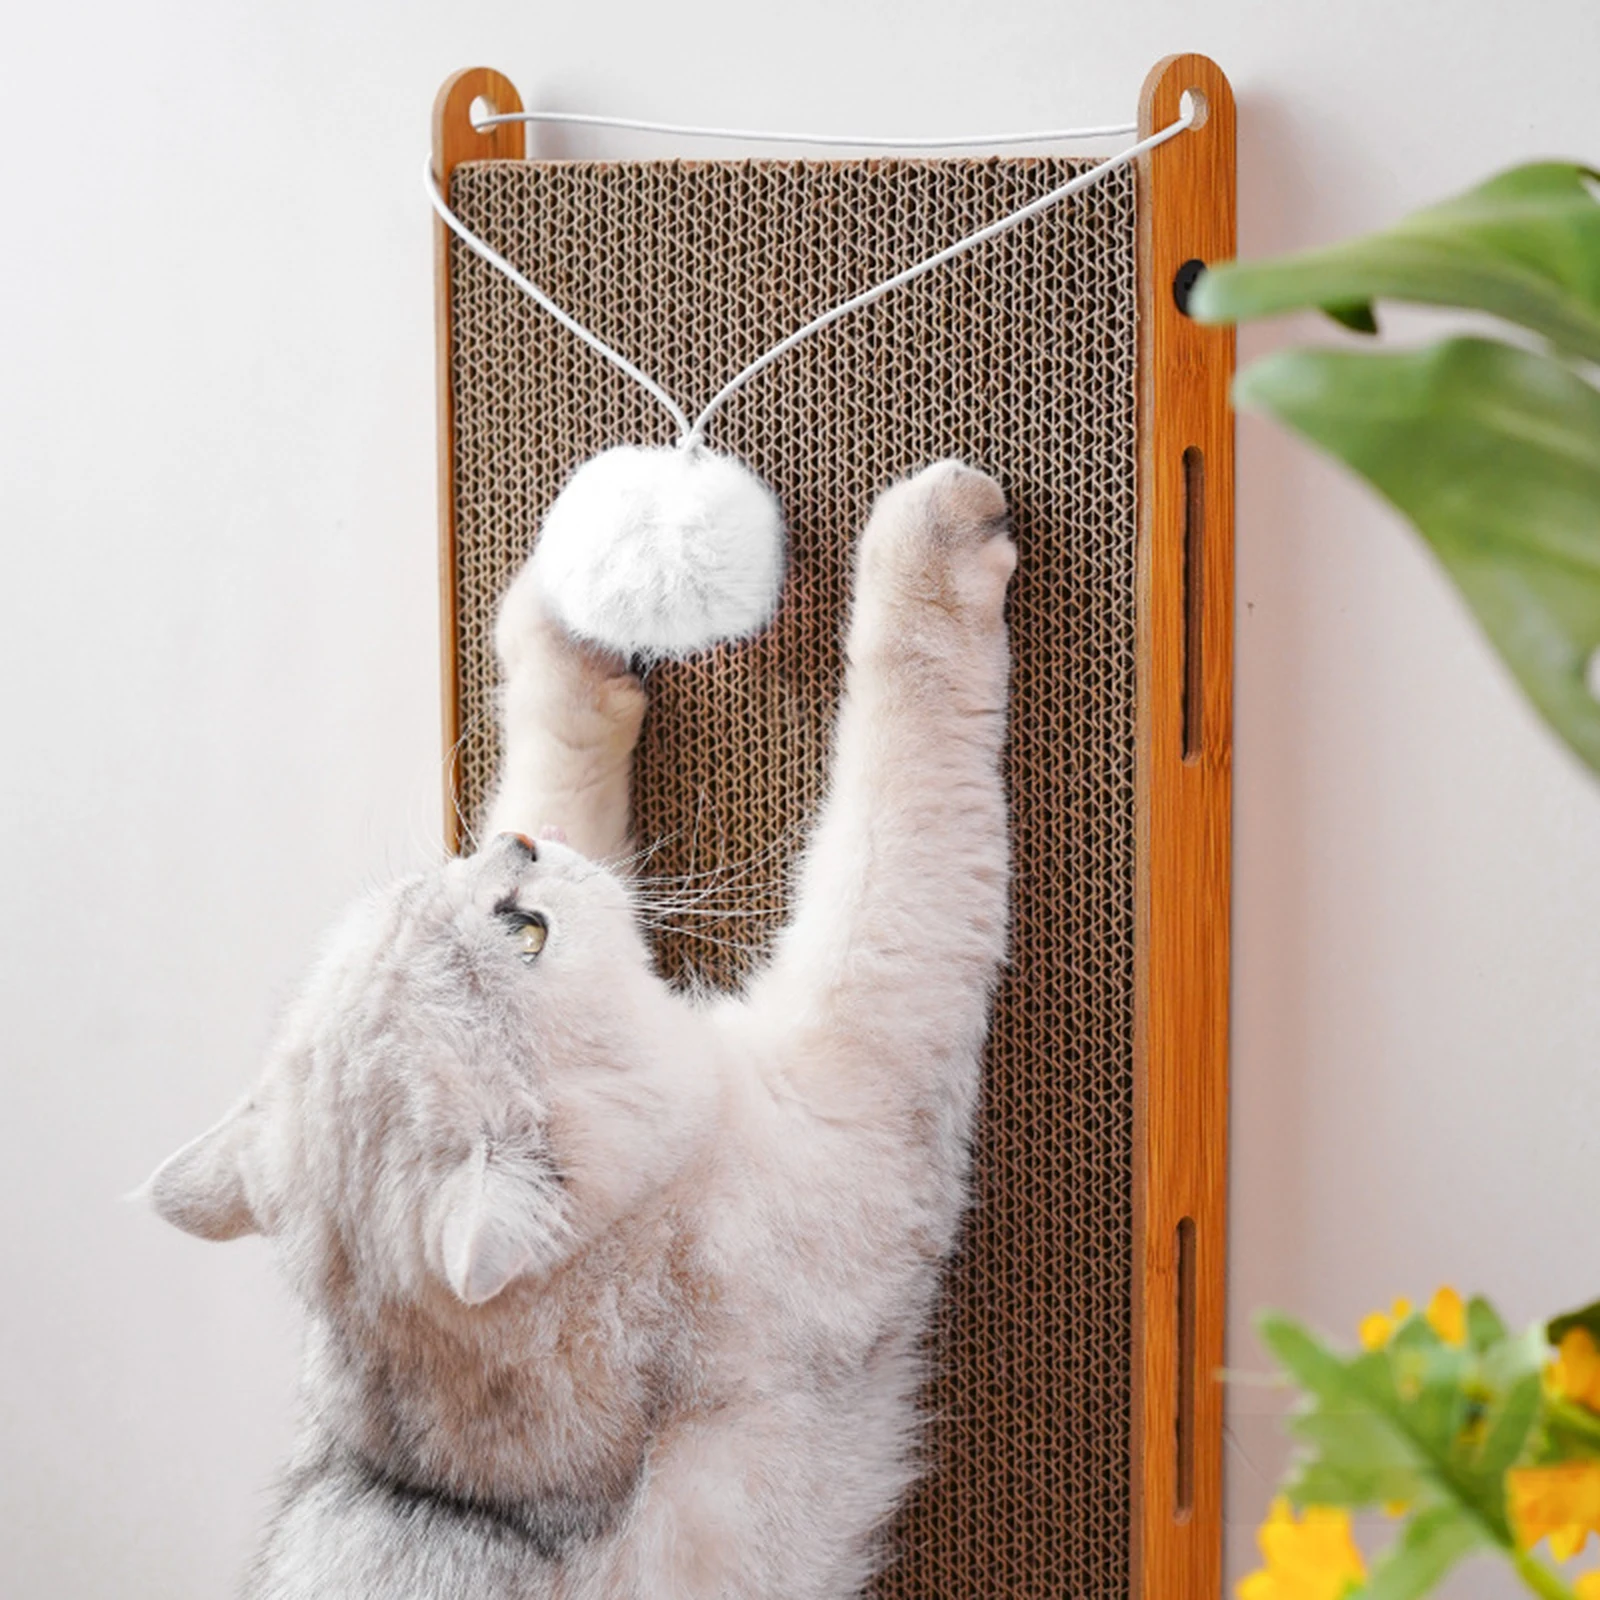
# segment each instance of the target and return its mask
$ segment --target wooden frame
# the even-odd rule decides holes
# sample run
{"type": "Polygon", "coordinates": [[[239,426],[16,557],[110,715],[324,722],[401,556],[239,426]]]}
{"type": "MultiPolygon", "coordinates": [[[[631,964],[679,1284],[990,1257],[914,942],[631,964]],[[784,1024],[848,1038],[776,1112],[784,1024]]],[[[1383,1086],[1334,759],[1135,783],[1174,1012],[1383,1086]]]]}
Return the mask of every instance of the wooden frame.
{"type": "MultiPolygon", "coordinates": [[[[1228,258],[1234,251],[1234,107],[1226,77],[1203,55],[1176,55],[1157,64],[1139,102],[1141,137],[1173,121],[1185,90],[1201,101],[1203,121],[1141,159],[1139,207],[1140,417],[1136,958],[1132,1414],[1130,1418],[1132,1591],[1148,1600],[1213,1600],[1221,1591],[1222,1394],[1218,1380],[1224,1333],[1232,626],[1232,425],[1227,396],[1233,369],[1233,333],[1192,323],[1179,306],[1192,265],[1228,258]]],[[[460,845],[454,754],[459,738],[450,231],[435,222],[446,843],[460,845]]],[[[434,106],[434,173],[446,195],[454,166],[468,160],[525,158],[524,126],[510,123],[480,134],[470,123],[471,106],[481,96],[502,112],[523,109],[514,85],[492,69],[474,68],[447,79],[434,106]]]]}
{"type": "MultiPolygon", "coordinates": [[[[460,704],[456,678],[458,651],[457,528],[455,501],[455,432],[452,372],[450,229],[435,217],[434,238],[438,491],[440,526],[441,673],[444,752],[444,807],[446,848],[453,854],[459,850],[464,832],[459,808],[456,753],[461,733],[460,704]]],[[[460,70],[445,81],[436,97],[432,119],[433,174],[447,197],[451,172],[460,162],[491,159],[518,160],[525,159],[525,124],[503,124],[480,133],[472,123],[472,106],[482,96],[497,112],[514,113],[524,110],[520,96],[509,79],[489,67],[460,70]]]]}
{"type": "Polygon", "coordinates": [[[1134,1587],[1150,1600],[1211,1600],[1222,1592],[1222,1367],[1225,1312],[1233,590],[1233,438],[1228,393],[1234,366],[1233,329],[1200,326],[1180,309],[1194,264],[1228,259],[1235,251],[1235,122],[1231,87],[1213,61],[1193,54],[1167,57],[1150,73],[1140,100],[1141,138],[1176,119],[1184,92],[1196,94],[1204,121],[1143,157],[1140,234],[1140,512],[1138,688],[1135,1207],[1134,1587]]]}

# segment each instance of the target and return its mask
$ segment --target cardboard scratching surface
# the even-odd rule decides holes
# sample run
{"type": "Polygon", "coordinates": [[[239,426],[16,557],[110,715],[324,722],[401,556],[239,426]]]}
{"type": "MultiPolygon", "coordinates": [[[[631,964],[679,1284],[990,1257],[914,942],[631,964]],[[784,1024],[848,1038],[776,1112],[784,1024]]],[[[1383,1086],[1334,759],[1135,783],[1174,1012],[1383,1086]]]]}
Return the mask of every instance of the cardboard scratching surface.
{"type": "MultiPolygon", "coordinates": [[[[958,456],[995,474],[1008,492],[1021,559],[1010,607],[1015,663],[1008,767],[1015,846],[1014,952],[995,1013],[975,1162],[975,1206],[938,1326],[928,1477],[894,1530],[894,1559],[875,1588],[884,1597],[1096,1599],[1127,1594],[1129,1580],[1133,1082],[1135,371],[1134,177],[1126,171],[808,340],[736,397],[711,427],[711,444],[741,456],[776,489],[788,514],[792,564],[777,623],[763,639],[649,675],[650,710],[636,763],[635,828],[659,873],[707,872],[708,904],[745,912],[659,943],[663,972],[731,985],[782,915],[786,871],[824,781],[852,543],[879,489],[939,457],[958,456]]],[[[1085,164],[1056,158],[845,162],[485,162],[456,168],[450,201],[464,221],[594,331],[639,364],[693,413],[733,372],[818,312],[1067,180],[1085,164]]],[[[495,769],[493,612],[570,469],[609,444],[671,441],[672,425],[652,400],[538,310],[495,270],[452,245],[461,813],[474,822],[495,769]]]]}

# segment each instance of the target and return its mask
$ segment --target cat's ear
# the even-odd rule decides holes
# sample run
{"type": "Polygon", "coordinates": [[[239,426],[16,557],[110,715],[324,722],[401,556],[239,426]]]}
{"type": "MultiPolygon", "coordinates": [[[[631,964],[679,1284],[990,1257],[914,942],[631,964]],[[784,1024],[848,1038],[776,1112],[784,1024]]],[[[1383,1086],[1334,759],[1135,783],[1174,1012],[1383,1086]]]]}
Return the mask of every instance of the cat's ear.
{"type": "Polygon", "coordinates": [[[524,1151],[499,1149],[482,1140],[446,1179],[436,1202],[434,1240],[438,1267],[457,1298],[473,1307],[495,1298],[515,1279],[535,1274],[553,1265],[562,1253],[569,1232],[563,1216],[561,1191],[544,1162],[524,1151]]]}
{"type": "Polygon", "coordinates": [[[182,1230],[209,1240],[227,1240],[262,1230],[249,1202],[243,1175],[243,1160],[257,1133],[259,1114],[247,1100],[211,1129],[186,1144],[159,1167],[143,1188],[160,1216],[182,1230]]]}

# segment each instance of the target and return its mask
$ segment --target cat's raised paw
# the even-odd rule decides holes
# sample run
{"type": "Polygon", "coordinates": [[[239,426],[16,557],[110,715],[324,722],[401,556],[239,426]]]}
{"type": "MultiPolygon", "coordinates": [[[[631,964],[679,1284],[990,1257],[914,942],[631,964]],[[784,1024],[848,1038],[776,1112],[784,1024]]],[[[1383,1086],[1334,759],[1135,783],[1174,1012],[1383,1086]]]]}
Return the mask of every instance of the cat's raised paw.
{"type": "Polygon", "coordinates": [[[997,481],[985,473],[953,458],[929,466],[890,493],[903,490],[908,501],[919,504],[932,526],[950,536],[988,538],[1007,532],[1007,507],[1003,491],[997,481]]]}
{"type": "Polygon", "coordinates": [[[586,752],[603,745],[632,749],[645,711],[645,691],[639,678],[621,656],[574,637],[553,614],[540,592],[532,562],[525,564],[502,598],[495,629],[495,643],[507,696],[506,711],[541,717],[571,751],[586,752]]]}
{"type": "Polygon", "coordinates": [[[957,460],[939,461],[881,495],[863,537],[863,580],[890,584],[905,595],[953,612],[974,610],[997,619],[1016,560],[1004,493],[994,478],[957,460]]]}

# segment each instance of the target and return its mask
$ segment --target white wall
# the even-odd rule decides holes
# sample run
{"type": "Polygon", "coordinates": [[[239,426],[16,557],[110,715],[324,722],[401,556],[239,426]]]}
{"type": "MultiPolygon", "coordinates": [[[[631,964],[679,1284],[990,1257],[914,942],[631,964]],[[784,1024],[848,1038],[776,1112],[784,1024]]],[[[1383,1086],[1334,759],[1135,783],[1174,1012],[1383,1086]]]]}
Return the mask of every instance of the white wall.
{"type": "MultiPolygon", "coordinates": [[[[1,221],[0,465],[5,545],[0,610],[6,898],[0,933],[5,1098],[0,1133],[5,1309],[0,1324],[0,1592],[16,1599],[218,1595],[240,1569],[289,1429],[294,1325],[258,1242],[217,1249],[182,1238],[116,1197],[241,1090],[315,932],[359,884],[422,857],[438,836],[430,236],[418,182],[433,89],[453,67],[485,60],[510,71],[533,102],[731,123],[944,130],[1119,118],[1158,55],[1196,47],[1220,60],[1240,95],[1243,249],[1257,254],[1374,226],[1515,158],[1600,152],[1600,11],[1591,0],[1278,1],[808,0],[784,9],[599,0],[583,7],[284,0],[270,6],[150,0],[14,13],[0,58],[9,211],[1,221]]],[[[1600,793],[1532,722],[1415,541],[1363,492],[1263,424],[1241,428],[1232,1361],[1257,1364],[1245,1317],[1270,1302],[1345,1329],[1370,1305],[1447,1280],[1493,1290],[1518,1320],[1597,1293],[1600,793]]],[[[1232,1406],[1230,1549],[1241,1571],[1279,1449],[1262,1394],[1245,1389],[1232,1406]]],[[[1459,1597],[1505,1593],[1487,1572],[1456,1584],[1459,1597]]],[[[1285,338],[1282,327],[1246,336],[1247,355],[1285,338]]]]}

